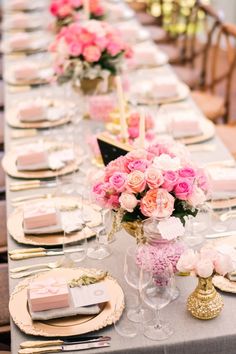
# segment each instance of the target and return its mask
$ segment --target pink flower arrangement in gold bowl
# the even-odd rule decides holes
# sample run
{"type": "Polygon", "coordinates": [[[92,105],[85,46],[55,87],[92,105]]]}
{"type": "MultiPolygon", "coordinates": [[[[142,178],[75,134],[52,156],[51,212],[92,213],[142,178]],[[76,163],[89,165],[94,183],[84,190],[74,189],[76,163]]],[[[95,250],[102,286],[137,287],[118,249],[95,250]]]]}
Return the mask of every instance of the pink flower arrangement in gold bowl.
{"type": "MultiPolygon", "coordinates": [[[[67,26],[74,22],[84,20],[86,15],[85,10],[86,5],[84,0],[53,0],[50,5],[50,12],[56,19],[56,29],[59,30],[63,27],[67,26]]],[[[88,12],[87,16],[91,19],[102,20],[106,12],[101,0],[87,0],[88,12]]]]}
{"type": "Polygon", "coordinates": [[[185,157],[176,155],[164,144],[156,144],[144,149],[140,149],[134,150],[110,162],[105,168],[103,178],[96,183],[93,187],[93,193],[97,202],[103,207],[110,208],[116,210],[122,209],[123,213],[122,222],[128,222],[141,221],[154,216],[158,218],[168,218],[172,216],[179,218],[184,225],[186,217],[190,215],[195,216],[198,210],[197,206],[201,204],[206,200],[208,189],[208,180],[204,170],[195,166],[185,157]],[[157,208],[161,201],[162,207],[157,208]]]}
{"type": "Polygon", "coordinates": [[[62,28],[56,37],[55,41],[50,45],[50,50],[54,55],[54,67],[56,76],[59,83],[63,83],[72,81],[74,87],[79,87],[88,92],[92,90],[98,93],[100,92],[104,93],[108,91],[110,85],[112,85],[114,76],[118,73],[121,67],[123,58],[131,56],[131,50],[123,40],[117,30],[107,23],[101,21],[92,20],[81,23],[73,23],[66,27],[62,28]]]}

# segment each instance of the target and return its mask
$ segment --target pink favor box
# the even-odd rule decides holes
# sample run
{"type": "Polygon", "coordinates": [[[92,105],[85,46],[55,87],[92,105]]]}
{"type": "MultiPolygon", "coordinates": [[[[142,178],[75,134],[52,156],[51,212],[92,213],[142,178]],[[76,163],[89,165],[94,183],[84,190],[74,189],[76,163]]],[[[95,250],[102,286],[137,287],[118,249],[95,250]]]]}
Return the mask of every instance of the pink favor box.
{"type": "Polygon", "coordinates": [[[42,281],[35,281],[30,284],[28,290],[28,299],[30,307],[33,312],[43,311],[53,309],[69,307],[70,305],[70,298],[68,286],[64,279],[59,279],[49,278],[42,281]]]}
{"type": "Polygon", "coordinates": [[[225,191],[235,191],[236,189],[236,168],[210,168],[209,171],[210,178],[212,191],[216,192],[225,191]]]}
{"type": "Polygon", "coordinates": [[[25,205],[24,207],[23,214],[24,225],[26,229],[32,229],[50,226],[58,224],[56,208],[52,202],[41,202],[39,203],[34,203],[29,205],[25,205]]]}
{"type": "Polygon", "coordinates": [[[96,96],[92,96],[90,99],[89,97],[88,106],[88,112],[91,119],[103,121],[107,121],[109,117],[109,113],[115,108],[115,99],[112,97],[108,95],[100,95],[96,96]]]}
{"type": "Polygon", "coordinates": [[[171,98],[177,96],[178,93],[177,90],[176,84],[163,84],[153,83],[152,88],[153,93],[155,97],[160,98],[171,98]]]}
{"type": "Polygon", "coordinates": [[[47,154],[46,151],[43,150],[43,148],[38,147],[31,147],[33,148],[29,148],[28,151],[23,152],[25,153],[20,153],[17,158],[17,165],[22,166],[27,166],[37,164],[47,164],[48,162],[47,154]]]}
{"type": "Polygon", "coordinates": [[[197,134],[201,134],[201,130],[199,120],[196,118],[192,118],[190,116],[188,120],[187,118],[179,119],[173,118],[171,122],[171,127],[175,134],[176,133],[178,136],[178,133],[187,133],[197,135],[197,134]]]}
{"type": "Polygon", "coordinates": [[[20,107],[19,113],[19,117],[21,121],[37,121],[45,119],[46,113],[45,107],[39,104],[33,104],[33,103],[29,105],[21,108],[20,107]]]}
{"type": "Polygon", "coordinates": [[[30,44],[30,40],[28,36],[24,34],[18,34],[20,35],[15,35],[10,41],[10,47],[13,49],[22,49],[27,48],[30,44]]]}
{"type": "MultiPolygon", "coordinates": [[[[36,66],[27,64],[28,65],[22,65],[22,66],[15,69],[14,71],[14,75],[17,80],[32,79],[37,78],[38,73],[38,69],[36,66]]],[[[38,106],[39,107],[35,106],[33,107],[40,108],[42,111],[42,107],[38,106]]],[[[27,112],[27,107],[26,110],[27,112]]],[[[30,108],[32,108],[31,106],[30,108]]]]}

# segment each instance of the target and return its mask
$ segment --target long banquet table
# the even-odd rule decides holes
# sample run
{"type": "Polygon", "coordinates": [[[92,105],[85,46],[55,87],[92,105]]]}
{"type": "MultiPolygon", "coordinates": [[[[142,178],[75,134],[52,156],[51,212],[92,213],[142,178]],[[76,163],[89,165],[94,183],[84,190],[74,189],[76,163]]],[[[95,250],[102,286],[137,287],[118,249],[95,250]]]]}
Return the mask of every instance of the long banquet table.
{"type": "MultiPolygon", "coordinates": [[[[133,339],[119,336],[113,326],[109,326],[99,331],[99,334],[111,336],[111,347],[97,350],[87,350],[88,354],[99,352],[104,353],[162,354],[235,354],[236,342],[236,314],[234,310],[235,302],[234,296],[223,293],[224,304],[224,308],[221,315],[216,319],[209,321],[201,321],[193,318],[186,310],[186,302],[188,295],[192,292],[196,285],[196,279],[191,277],[177,277],[177,284],[180,290],[180,294],[179,298],[167,306],[162,312],[162,316],[171,323],[174,329],[174,335],[165,341],[155,342],[147,339],[141,333],[133,339]]],[[[133,291],[126,283],[124,279],[123,272],[124,253],[128,246],[134,244],[133,238],[121,231],[116,237],[116,241],[110,245],[113,252],[111,256],[101,261],[95,261],[87,258],[81,265],[84,267],[95,267],[107,270],[117,279],[125,293],[126,298],[129,300],[129,296],[133,291]]],[[[215,152],[194,152],[192,156],[194,160],[204,163],[221,160],[228,160],[232,158],[218,137],[214,137],[210,142],[216,146],[215,152]]],[[[36,338],[23,333],[19,330],[15,324],[11,320],[11,333],[12,353],[17,354],[20,343],[26,340],[35,340],[36,338]]],[[[32,91],[12,93],[7,85],[5,87],[5,112],[7,113],[17,100],[23,100],[27,97],[31,97],[32,91]]],[[[9,189],[9,183],[14,180],[7,175],[6,184],[7,214],[12,213],[11,200],[14,197],[26,196],[31,194],[35,194],[35,190],[18,192],[11,192],[9,189]]],[[[16,262],[9,259],[9,269],[19,266],[42,263],[42,258],[36,258],[16,262]]],[[[7,152],[13,146],[14,142],[10,137],[11,129],[7,124],[5,127],[5,151],[7,152]]],[[[17,243],[8,234],[8,250],[25,248],[25,246],[17,243]]],[[[10,292],[11,293],[20,280],[16,280],[9,278],[10,292]]],[[[9,58],[5,55],[4,62],[5,71],[7,69],[9,58]]],[[[58,257],[46,257],[46,262],[56,261],[58,257]]],[[[49,189],[40,188],[37,193],[48,193],[49,189]]],[[[34,94],[40,92],[44,88],[34,88],[34,94]]],[[[83,144],[83,136],[79,136],[79,141],[83,144]]],[[[189,97],[192,106],[194,104],[189,97]]],[[[38,136],[43,133],[39,131],[38,136]]],[[[92,121],[87,124],[93,124],[92,121]]],[[[208,142],[202,144],[208,144],[208,142]]]]}

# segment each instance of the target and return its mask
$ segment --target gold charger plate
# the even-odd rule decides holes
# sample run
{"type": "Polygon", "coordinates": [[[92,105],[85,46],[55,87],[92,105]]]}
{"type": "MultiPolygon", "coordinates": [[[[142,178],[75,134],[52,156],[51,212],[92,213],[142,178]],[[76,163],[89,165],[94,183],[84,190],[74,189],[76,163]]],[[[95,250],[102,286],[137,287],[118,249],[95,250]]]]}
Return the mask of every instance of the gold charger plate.
{"type": "Polygon", "coordinates": [[[213,123],[210,120],[204,119],[201,120],[201,124],[202,134],[200,135],[195,136],[191,137],[177,138],[175,139],[186,145],[191,144],[195,144],[199,143],[204,142],[211,139],[215,136],[215,127],[213,123]]]}
{"type": "Polygon", "coordinates": [[[236,282],[231,281],[223,276],[215,275],[213,278],[213,282],[214,286],[224,292],[235,293],[236,293],[236,282]]]}
{"type": "MultiPolygon", "coordinates": [[[[63,232],[59,232],[52,234],[36,235],[24,234],[23,225],[23,207],[17,207],[9,216],[7,222],[7,228],[9,233],[13,239],[22,244],[32,245],[39,246],[57,246],[63,244],[63,232]]],[[[91,237],[95,234],[92,228],[101,224],[101,213],[91,207],[91,221],[86,223],[86,229],[81,230],[76,233],[68,239],[68,242],[81,240],[82,239],[91,237]]],[[[59,202],[63,205],[69,206],[77,204],[78,205],[80,204],[77,198],[69,197],[55,197],[50,200],[55,201],[56,206],[59,202]]],[[[36,199],[29,202],[34,202],[43,199],[36,199]]]]}
{"type": "Polygon", "coordinates": [[[64,175],[69,174],[77,170],[80,163],[81,163],[81,159],[77,158],[77,159],[69,163],[64,167],[59,170],[52,170],[48,169],[48,170],[26,171],[18,171],[17,168],[17,156],[16,152],[11,151],[7,153],[3,157],[2,161],[2,165],[5,172],[12,177],[16,178],[29,179],[39,179],[50,178],[64,175]]]}
{"type": "MultiPolygon", "coordinates": [[[[18,116],[19,107],[17,107],[9,110],[6,115],[6,121],[8,125],[14,128],[31,129],[42,129],[60,126],[69,123],[71,120],[71,115],[69,112],[66,116],[56,120],[52,121],[46,120],[42,121],[28,122],[21,122],[18,116]]],[[[60,107],[65,107],[65,104],[68,104],[68,111],[73,102],[67,101],[68,102],[63,101],[63,102],[54,99],[52,102],[55,106],[60,107]]]]}
{"type": "Polygon", "coordinates": [[[36,279],[42,281],[49,277],[66,279],[68,282],[74,278],[78,278],[83,274],[87,274],[96,270],[92,270],[79,268],[74,269],[65,268],[63,269],[50,270],[44,274],[39,274],[23,281],[18,284],[11,295],[9,305],[10,314],[14,322],[19,328],[23,332],[30,335],[50,337],[63,337],[83,334],[98,330],[110,325],[121,317],[124,307],[124,296],[123,291],[115,279],[108,275],[105,280],[110,297],[111,300],[104,304],[104,306],[99,314],[90,316],[82,316],[80,315],[72,317],[45,321],[32,321],[29,313],[27,301],[27,290],[29,283],[36,279]]]}

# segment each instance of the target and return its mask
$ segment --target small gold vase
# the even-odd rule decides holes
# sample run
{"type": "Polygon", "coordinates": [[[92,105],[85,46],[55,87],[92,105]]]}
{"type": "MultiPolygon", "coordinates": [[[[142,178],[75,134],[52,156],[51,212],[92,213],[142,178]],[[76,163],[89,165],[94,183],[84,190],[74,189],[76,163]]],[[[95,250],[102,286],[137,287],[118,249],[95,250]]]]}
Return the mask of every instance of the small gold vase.
{"type": "Polygon", "coordinates": [[[88,79],[82,79],[80,82],[80,88],[84,94],[88,95],[91,94],[95,94],[95,93],[99,94],[103,93],[107,93],[113,90],[115,86],[114,77],[115,76],[111,75],[108,77],[107,88],[107,92],[101,92],[101,90],[99,90],[99,86],[102,82],[103,80],[102,78],[88,79]]]}
{"type": "Polygon", "coordinates": [[[192,294],[188,297],[187,304],[187,308],[190,313],[195,317],[199,319],[206,320],[213,319],[219,315],[223,307],[223,301],[221,296],[216,290],[212,282],[212,276],[207,278],[198,277],[198,284],[196,288],[192,294]]]}

